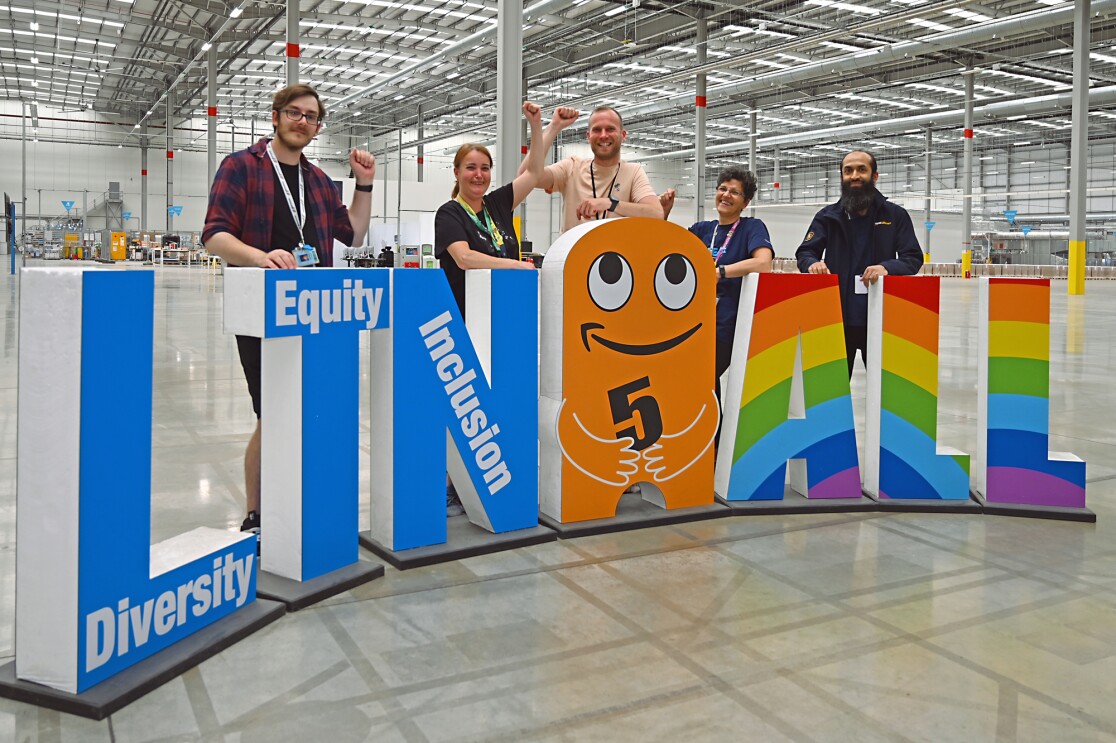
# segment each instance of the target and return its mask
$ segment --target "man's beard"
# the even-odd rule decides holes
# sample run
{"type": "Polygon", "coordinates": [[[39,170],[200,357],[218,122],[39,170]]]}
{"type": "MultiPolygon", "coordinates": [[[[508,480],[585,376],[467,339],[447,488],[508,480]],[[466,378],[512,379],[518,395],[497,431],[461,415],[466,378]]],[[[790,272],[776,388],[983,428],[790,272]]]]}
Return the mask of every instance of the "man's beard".
{"type": "Polygon", "coordinates": [[[850,214],[859,214],[873,205],[877,191],[873,182],[865,180],[859,188],[853,188],[848,181],[842,180],[840,203],[843,209],[850,214]]]}

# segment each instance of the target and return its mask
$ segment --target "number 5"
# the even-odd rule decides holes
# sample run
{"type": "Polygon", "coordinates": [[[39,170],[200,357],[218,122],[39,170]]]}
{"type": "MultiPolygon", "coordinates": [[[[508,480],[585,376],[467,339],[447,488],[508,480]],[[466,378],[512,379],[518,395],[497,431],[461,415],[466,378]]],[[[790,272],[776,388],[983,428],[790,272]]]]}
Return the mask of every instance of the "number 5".
{"type": "Polygon", "coordinates": [[[609,402],[614,423],[620,425],[629,421],[635,421],[638,412],[638,421],[643,430],[643,436],[638,436],[638,430],[635,424],[617,431],[617,438],[630,437],[634,440],[633,449],[640,451],[655,443],[663,434],[663,425],[660,410],[656,399],[650,395],[644,395],[632,398],[633,394],[650,387],[649,377],[644,377],[608,391],[609,402]]]}

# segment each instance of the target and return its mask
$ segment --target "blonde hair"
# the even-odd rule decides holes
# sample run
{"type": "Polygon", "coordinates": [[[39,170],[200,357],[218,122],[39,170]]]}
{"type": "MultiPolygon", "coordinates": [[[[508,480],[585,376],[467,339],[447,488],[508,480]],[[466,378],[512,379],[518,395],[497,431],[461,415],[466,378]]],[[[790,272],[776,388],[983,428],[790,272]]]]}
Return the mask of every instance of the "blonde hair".
{"type": "MultiPolygon", "coordinates": [[[[467,143],[460,146],[454,158],[453,165],[455,171],[460,167],[465,157],[472,152],[476,151],[481,153],[488,158],[490,168],[493,164],[493,159],[490,152],[485,146],[474,143],[467,143]]],[[[455,179],[455,184],[450,197],[456,199],[459,193],[459,186],[455,179]]]]}

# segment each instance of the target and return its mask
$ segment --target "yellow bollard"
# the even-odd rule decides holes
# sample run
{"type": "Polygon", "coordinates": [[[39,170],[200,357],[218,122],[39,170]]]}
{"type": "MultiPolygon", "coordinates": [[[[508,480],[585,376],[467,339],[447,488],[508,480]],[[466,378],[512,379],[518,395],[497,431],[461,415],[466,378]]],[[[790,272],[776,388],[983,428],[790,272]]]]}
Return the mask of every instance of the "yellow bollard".
{"type": "Polygon", "coordinates": [[[971,277],[971,251],[965,250],[962,254],[962,276],[967,279],[971,277]]]}

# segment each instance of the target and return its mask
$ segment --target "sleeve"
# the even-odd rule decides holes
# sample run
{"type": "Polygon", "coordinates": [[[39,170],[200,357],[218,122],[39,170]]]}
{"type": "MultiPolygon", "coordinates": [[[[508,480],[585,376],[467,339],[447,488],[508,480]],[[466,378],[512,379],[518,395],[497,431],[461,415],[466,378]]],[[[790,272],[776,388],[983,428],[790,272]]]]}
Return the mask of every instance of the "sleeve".
{"type": "Polygon", "coordinates": [[[553,179],[553,184],[551,189],[546,192],[550,194],[563,192],[576,164],[576,160],[573,156],[559,161],[546,167],[546,171],[552,175],[553,179]]]}
{"type": "Polygon", "coordinates": [[[698,238],[704,241],[705,237],[702,228],[703,222],[696,222],[689,227],[688,230],[690,232],[698,238]]]}
{"type": "Polygon", "coordinates": [[[485,199],[492,203],[495,208],[499,209],[501,213],[512,214],[514,211],[514,187],[512,182],[498,188],[486,195],[485,199]]]}
{"type": "Polygon", "coordinates": [[[228,232],[239,239],[243,233],[243,219],[247,206],[247,176],[242,157],[232,156],[224,159],[215,175],[210,194],[202,236],[203,245],[217,233],[228,232]]]}
{"type": "Polygon", "coordinates": [[[451,244],[462,241],[468,242],[466,229],[459,215],[461,211],[456,202],[451,201],[443,204],[436,213],[434,226],[435,236],[434,244],[435,256],[439,258],[444,255],[451,244]]]}
{"type": "Polygon", "coordinates": [[[890,275],[915,275],[921,268],[924,261],[923,251],[917,240],[910,215],[905,208],[894,208],[895,213],[893,220],[898,228],[895,234],[894,251],[897,257],[884,260],[880,262],[890,275]]]}
{"type": "Polygon", "coordinates": [[[812,264],[822,261],[827,243],[827,235],[826,228],[822,220],[815,215],[802,242],[795,252],[795,256],[800,272],[806,273],[812,264]]]}
{"type": "Polygon", "coordinates": [[[637,203],[649,196],[657,199],[657,194],[652,187],[646,174],[642,166],[638,164],[634,164],[634,170],[632,176],[632,185],[631,196],[632,202],[637,203]]]}
{"type": "Polygon", "coordinates": [[[760,248],[769,248],[772,252],[772,257],[774,257],[775,251],[766,225],[759,218],[752,220],[752,228],[749,233],[747,242],[745,246],[745,256],[752,257],[755,251],[760,248]]]}
{"type": "Polygon", "coordinates": [[[322,176],[325,183],[323,187],[328,187],[328,191],[333,199],[333,238],[351,247],[354,241],[355,235],[347,208],[330,178],[323,173],[322,176]]]}

